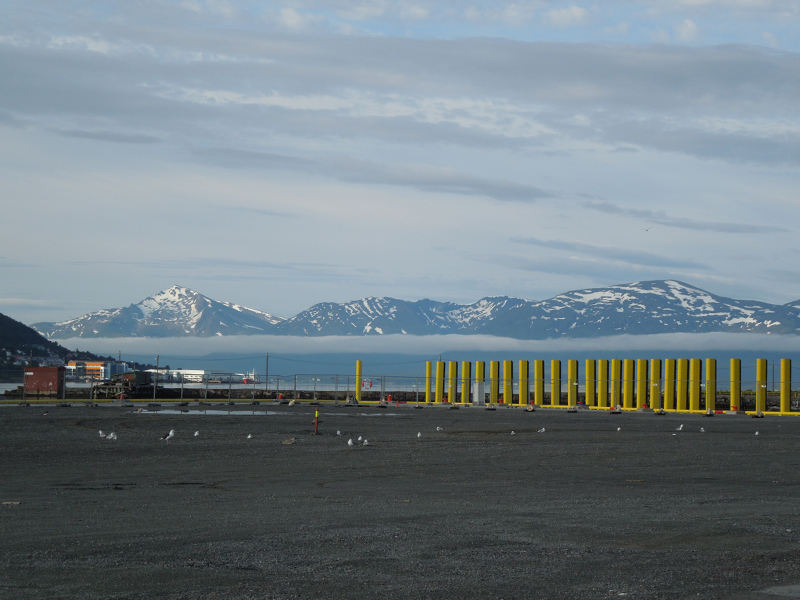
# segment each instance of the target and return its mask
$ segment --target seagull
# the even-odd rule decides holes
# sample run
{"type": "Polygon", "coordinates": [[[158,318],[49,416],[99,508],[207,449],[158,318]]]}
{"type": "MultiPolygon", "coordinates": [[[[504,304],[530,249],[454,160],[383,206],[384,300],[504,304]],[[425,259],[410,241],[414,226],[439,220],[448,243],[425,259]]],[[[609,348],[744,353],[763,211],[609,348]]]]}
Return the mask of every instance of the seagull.
{"type": "Polygon", "coordinates": [[[162,440],[166,440],[167,442],[174,437],[175,437],[175,432],[174,430],[170,430],[168,434],[163,435],[161,438],[162,440]]]}
{"type": "Polygon", "coordinates": [[[439,426],[437,426],[436,430],[439,431],[443,431],[443,428],[439,426]]]}
{"type": "Polygon", "coordinates": [[[253,435],[252,437],[252,434],[248,434],[246,439],[252,439],[253,435]]]}
{"type": "Polygon", "coordinates": [[[354,446],[354,442],[353,442],[352,438],[348,440],[348,445],[349,447],[353,447],[354,446]]]}
{"type": "Polygon", "coordinates": [[[516,435],[514,431],[512,430],[510,434],[510,435],[514,436],[512,435],[516,435]]]}
{"type": "Polygon", "coordinates": [[[621,427],[618,427],[617,430],[618,432],[621,431],[621,427]]]}
{"type": "Polygon", "coordinates": [[[295,400],[293,398],[289,403],[289,404],[287,405],[292,406],[295,404],[295,400]]]}
{"type": "Polygon", "coordinates": [[[117,435],[114,433],[112,432],[106,436],[106,439],[111,440],[115,440],[117,439],[117,435]]]}
{"type": "Polygon", "coordinates": [[[45,416],[49,414],[49,412],[47,411],[45,411],[42,416],[45,416]]]}
{"type": "Polygon", "coordinates": [[[705,433],[705,430],[702,426],[700,429],[700,432],[705,433]]]}
{"type": "Polygon", "coordinates": [[[653,226],[647,228],[645,228],[644,231],[646,232],[653,228],[653,226]]]}
{"type": "Polygon", "coordinates": [[[674,436],[677,436],[677,434],[675,433],[671,434],[674,436]]]}
{"type": "Polygon", "coordinates": [[[105,435],[103,431],[101,430],[99,431],[99,435],[101,438],[105,438],[105,435]]]}
{"type": "Polygon", "coordinates": [[[418,432],[417,437],[419,439],[421,439],[422,435],[421,432],[418,432]]]}
{"type": "Polygon", "coordinates": [[[341,436],[343,435],[341,431],[339,430],[337,430],[336,434],[337,436],[341,436]]]}
{"type": "Polygon", "coordinates": [[[683,427],[683,424],[681,424],[677,429],[676,427],[676,431],[682,431],[683,427]]]}
{"type": "Polygon", "coordinates": [[[362,436],[359,436],[358,439],[358,441],[362,441],[362,436]]]}
{"type": "Polygon", "coordinates": [[[199,435],[199,431],[197,431],[194,433],[194,437],[198,437],[199,435]]]}
{"type": "Polygon", "coordinates": [[[365,446],[369,446],[369,443],[367,439],[364,439],[363,444],[365,446]]]}
{"type": "Polygon", "coordinates": [[[759,434],[758,430],[757,432],[756,430],[755,435],[758,436],[759,434]]]}
{"type": "Polygon", "coordinates": [[[542,429],[538,430],[538,433],[543,433],[545,432],[545,428],[540,428],[542,429]]]}

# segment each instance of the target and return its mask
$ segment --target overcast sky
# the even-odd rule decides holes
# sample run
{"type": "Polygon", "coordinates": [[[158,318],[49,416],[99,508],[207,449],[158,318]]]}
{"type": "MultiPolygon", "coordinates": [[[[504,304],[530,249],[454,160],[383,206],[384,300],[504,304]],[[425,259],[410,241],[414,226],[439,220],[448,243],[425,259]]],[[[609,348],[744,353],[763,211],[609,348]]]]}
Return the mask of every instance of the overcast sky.
{"type": "Polygon", "coordinates": [[[470,302],[491,294],[543,299],[567,290],[647,279],[675,278],[719,294],[782,303],[800,298],[800,0],[611,1],[600,4],[551,2],[299,1],[282,3],[212,0],[102,2],[5,0],[0,9],[0,311],[27,323],[58,320],[135,302],[174,284],[286,317],[315,303],[378,296],[470,302]]]}

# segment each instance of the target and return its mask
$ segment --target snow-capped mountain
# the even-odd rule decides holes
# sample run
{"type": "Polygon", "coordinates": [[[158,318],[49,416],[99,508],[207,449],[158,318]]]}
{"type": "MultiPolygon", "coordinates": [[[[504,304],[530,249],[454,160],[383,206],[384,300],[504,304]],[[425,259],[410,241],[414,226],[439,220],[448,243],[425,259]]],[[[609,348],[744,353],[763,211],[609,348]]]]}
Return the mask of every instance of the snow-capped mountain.
{"type": "Polygon", "coordinates": [[[175,337],[190,336],[205,337],[217,335],[239,335],[249,333],[266,333],[285,319],[227,302],[218,302],[184,287],[174,286],[128,307],[97,311],[72,320],[55,323],[36,323],[32,327],[49,338],[92,337],[175,337]]]}
{"type": "Polygon", "coordinates": [[[422,335],[447,334],[481,334],[524,339],[544,339],[562,337],[597,337],[610,335],[685,332],[765,332],[787,334],[800,334],[800,301],[782,305],[725,298],[674,280],[639,282],[600,288],[571,291],[541,302],[509,297],[488,297],[468,305],[422,300],[414,302],[390,298],[370,298],[338,304],[328,302],[317,304],[289,319],[224,302],[217,302],[190,290],[176,286],[129,307],[96,312],[63,323],[36,323],[33,327],[50,338],[143,336],[158,337],[267,334],[309,336],[353,336],[399,334],[422,335]]]}

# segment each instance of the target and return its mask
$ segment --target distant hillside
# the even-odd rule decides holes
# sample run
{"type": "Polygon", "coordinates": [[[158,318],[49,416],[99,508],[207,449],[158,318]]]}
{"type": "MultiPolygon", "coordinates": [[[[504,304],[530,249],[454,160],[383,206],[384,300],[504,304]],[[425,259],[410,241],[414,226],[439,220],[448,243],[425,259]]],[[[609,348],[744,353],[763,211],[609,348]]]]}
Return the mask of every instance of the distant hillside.
{"type": "MultiPolygon", "coordinates": [[[[61,350],[66,354],[69,351],[56,343],[47,339],[37,331],[30,327],[7,316],[0,313],[0,347],[10,351],[20,350],[24,348],[29,349],[36,346],[57,353],[61,350]]],[[[42,355],[40,352],[35,355],[42,355]]]]}
{"type": "Polygon", "coordinates": [[[215,301],[189,289],[176,286],[124,308],[102,310],[59,323],[37,323],[32,326],[50,339],[82,337],[200,337],[262,334],[300,336],[340,336],[476,334],[532,340],[668,333],[744,332],[798,335],[800,331],[800,301],[783,305],[722,297],[676,280],[657,280],[628,283],[600,288],[576,290],[538,301],[503,296],[487,297],[467,305],[429,300],[408,301],[394,298],[366,298],[343,303],[322,302],[288,319],[232,303],[215,301]]]}

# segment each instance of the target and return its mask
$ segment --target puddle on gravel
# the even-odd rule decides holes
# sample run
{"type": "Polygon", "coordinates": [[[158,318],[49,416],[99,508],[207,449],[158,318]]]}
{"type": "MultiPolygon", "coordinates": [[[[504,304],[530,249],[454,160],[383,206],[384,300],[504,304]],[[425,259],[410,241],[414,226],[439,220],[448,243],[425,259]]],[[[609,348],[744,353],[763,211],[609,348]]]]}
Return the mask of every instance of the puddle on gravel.
{"type": "MultiPolygon", "coordinates": [[[[163,410],[142,410],[141,414],[193,415],[226,416],[288,416],[293,415],[314,416],[314,412],[307,412],[289,411],[281,412],[273,411],[219,410],[185,410],[165,409],[163,410]]],[[[377,417],[399,417],[404,415],[394,413],[320,413],[320,416],[344,416],[377,417]]]]}

